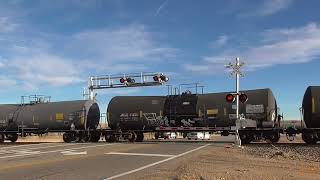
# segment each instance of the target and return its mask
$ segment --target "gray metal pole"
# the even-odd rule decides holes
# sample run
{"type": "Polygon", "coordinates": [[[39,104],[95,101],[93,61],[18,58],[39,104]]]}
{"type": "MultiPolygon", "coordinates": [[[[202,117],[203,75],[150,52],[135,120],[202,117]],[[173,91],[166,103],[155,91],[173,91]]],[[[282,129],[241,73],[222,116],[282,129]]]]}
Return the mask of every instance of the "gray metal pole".
{"type": "MultiPolygon", "coordinates": [[[[240,81],[240,76],[239,72],[236,72],[236,94],[237,92],[236,97],[236,118],[239,119],[239,91],[240,83],[239,79],[240,81]]],[[[239,67],[240,65],[240,60],[238,56],[236,59],[236,66],[239,67]]]]}
{"type": "Polygon", "coordinates": [[[89,79],[89,98],[90,100],[94,100],[94,94],[93,89],[94,81],[93,83],[93,79],[92,75],[89,79]]]}

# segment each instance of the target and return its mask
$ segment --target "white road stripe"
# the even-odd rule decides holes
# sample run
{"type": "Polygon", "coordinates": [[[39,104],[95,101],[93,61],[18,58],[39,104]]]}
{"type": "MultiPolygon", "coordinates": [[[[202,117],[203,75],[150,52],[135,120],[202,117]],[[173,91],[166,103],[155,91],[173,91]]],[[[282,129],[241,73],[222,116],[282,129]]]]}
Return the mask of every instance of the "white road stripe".
{"type": "MultiPolygon", "coordinates": [[[[5,150],[0,149],[0,154],[4,154],[15,153],[15,151],[29,151],[34,150],[45,149],[57,147],[62,147],[66,146],[71,147],[69,146],[80,145],[75,143],[71,144],[67,144],[65,143],[61,144],[60,142],[60,144],[52,146],[36,147],[22,148],[19,146],[15,146],[15,148],[12,148],[5,150]]],[[[91,143],[81,143],[81,145],[84,145],[89,144],[91,143]]]]}
{"type": "Polygon", "coordinates": [[[0,157],[0,159],[2,159],[16,157],[28,156],[33,155],[45,154],[59,152],[66,151],[75,150],[89,148],[96,147],[107,146],[116,145],[114,144],[104,144],[102,145],[88,146],[73,148],[68,149],[64,149],[49,151],[40,152],[37,154],[22,154],[14,155],[4,156],[0,157]]]}
{"type": "Polygon", "coordinates": [[[38,143],[36,144],[32,144],[18,145],[11,145],[7,147],[4,147],[0,148],[0,150],[8,149],[13,148],[19,148],[17,147],[21,148],[19,147],[33,146],[39,146],[47,144],[58,144],[56,143],[38,143]]]}
{"type": "Polygon", "coordinates": [[[80,152],[70,151],[62,151],[64,152],[60,152],[64,155],[69,155],[67,156],[74,155],[86,155],[87,153],[87,151],[80,152]]]}
{"type": "Polygon", "coordinates": [[[206,145],[199,147],[183,153],[176,155],[171,157],[154,163],[144,166],[141,167],[127,172],[123,173],[107,178],[103,179],[105,180],[109,180],[117,178],[130,174],[137,172],[150,167],[166,162],[180,157],[193,152],[201,149],[206,147],[210,145],[211,144],[206,144],[206,145]]]}
{"type": "Polygon", "coordinates": [[[146,156],[161,157],[173,157],[174,155],[158,154],[153,154],[137,153],[128,153],[112,152],[108,152],[110,153],[106,153],[104,154],[111,155],[121,155],[136,156],[146,156]]]}
{"type": "MultiPolygon", "coordinates": [[[[65,144],[61,144],[53,146],[48,146],[40,147],[26,148],[26,150],[41,149],[51,148],[56,147],[67,146],[71,146],[78,145],[80,144],[74,143],[70,144],[64,143],[65,144]]],[[[86,145],[91,143],[81,143],[80,145],[86,145]]]]}

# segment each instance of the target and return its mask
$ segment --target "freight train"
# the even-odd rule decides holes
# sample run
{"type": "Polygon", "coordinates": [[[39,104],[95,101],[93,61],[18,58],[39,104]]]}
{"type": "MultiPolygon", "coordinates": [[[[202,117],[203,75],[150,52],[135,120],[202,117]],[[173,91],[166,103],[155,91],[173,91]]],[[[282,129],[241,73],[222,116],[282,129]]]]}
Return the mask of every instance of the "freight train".
{"type": "Polygon", "coordinates": [[[34,134],[43,134],[49,132],[63,132],[63,138],[65,142],[78,141],[88,141],[97,142],[100,138],[100,132],[96,130],[99,124],[100,118],[100,112],[98,104],[93,101],[89,100],[66,101],[58,102],[45,102],[40,98],[35,97],[35,100],[27,103],[0,105],[0,143],[5,140],[9,140],[13,142],[17,141],[19,135],[24,136],[34,134]]]}
{"type": "Polygon", "coordinates": [[[267,140],[274,143],[278,142],[281,133],[286,134],[290,140],[297,134],[302,134],[302,139],[309,144],[314,144],[320,141],[320,86],[312,86],[307,88],[304,96],[301,110],[303,115],[305,126],[301,128],[280,128],[281,118],[275,97],[270,89],[260,89],[241,91],[248,96],[248,100],[241,103],[239,108],[240,116],[240,121],[236,117],[236,108],[235,104],[226,101],[226,97],[230,92],[213,93],[203,94],[192,94],[189,90],[179,95],[157,96],[116,96],[110,100],[107,110],[107,118],[109,127],[105,129],[98,128],[100,117],[100,112],[98,104],[90,100],[86,100],[55,102],[44,102],[40,99],[28,103],[0,105],[0,142],[7,140],[15,142],[19,135],[24,136],[30,134],[41,134],[49,132],[63,132],[63,140],[66,142],[98,142],[102,134],[107,142],[115,142],[121,138],[139,142],[143,141],[145,132],[155,132],[156,136],[164,132],[181,132],[185,133],[196,131],[220,132],[222,135],[226,135],[238,133],[243,144],[262,139],[267,140]]]}

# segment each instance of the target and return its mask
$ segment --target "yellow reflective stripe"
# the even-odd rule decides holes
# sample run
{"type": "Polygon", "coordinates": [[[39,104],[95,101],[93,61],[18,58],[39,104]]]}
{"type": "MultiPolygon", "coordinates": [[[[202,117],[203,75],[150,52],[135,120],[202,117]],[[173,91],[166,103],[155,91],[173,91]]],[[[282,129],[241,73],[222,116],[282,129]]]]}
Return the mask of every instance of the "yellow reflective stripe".
{"type": "Polygon", "coordinates": [[[64,120],[64,114],[62,113],[56,113],[56,120],[64,120]]]}
{"type": "Polygon", "coordinates": [[[315,113],[315,108],[316,110],[315,105],[315,100],[313,96],[312,101],[312,113],[315,113]]]}
{"type": "Polygon", "coordinates": [[[218,114],[218,109],[207,109],[207,115],[211,115],[218,114]]]}

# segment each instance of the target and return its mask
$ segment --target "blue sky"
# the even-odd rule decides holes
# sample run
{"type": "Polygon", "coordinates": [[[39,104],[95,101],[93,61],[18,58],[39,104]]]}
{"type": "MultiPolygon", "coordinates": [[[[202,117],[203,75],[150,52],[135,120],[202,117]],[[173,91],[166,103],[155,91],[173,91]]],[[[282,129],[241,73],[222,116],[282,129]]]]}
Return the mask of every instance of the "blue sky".
{"type": "MultiPolygon", "coordinates": [[[[236,0],[222,1],[204,0],[200,1],[190,0],[141,0],[137,1],[125,0],[71,0],[67,1],[61,0],[52,1],[38,0],[13,0],[11,1],[0,1],[0,93],[1,103],[19,103],[21,95],[36,94],[51,95],[53,100],[69,100],[82,98],[82,88],[87,86],[88,77],[92,75],[113,74],[147,71],[166,72],[170,77],[170,84],[190,83],[199,82],[205,86],[205,92],[230,91],[234,89],[234,81],[228,75],[223,65],[238,57],[246,63],[244,70],[246,75],[241,81],[241,89],[272,88],[286,119],[299,119],[299,109],[305,89],[310,85],[319,85],[320,25],[320,15],[318,11],[319,1],[277,0],[244,1],[236,0]]],[[[167,87],[147,88],[105,90],[97,91],[101,111],[105,111],[106,105],[112,96],[119,95],[166,95],[167,87]]]]}

